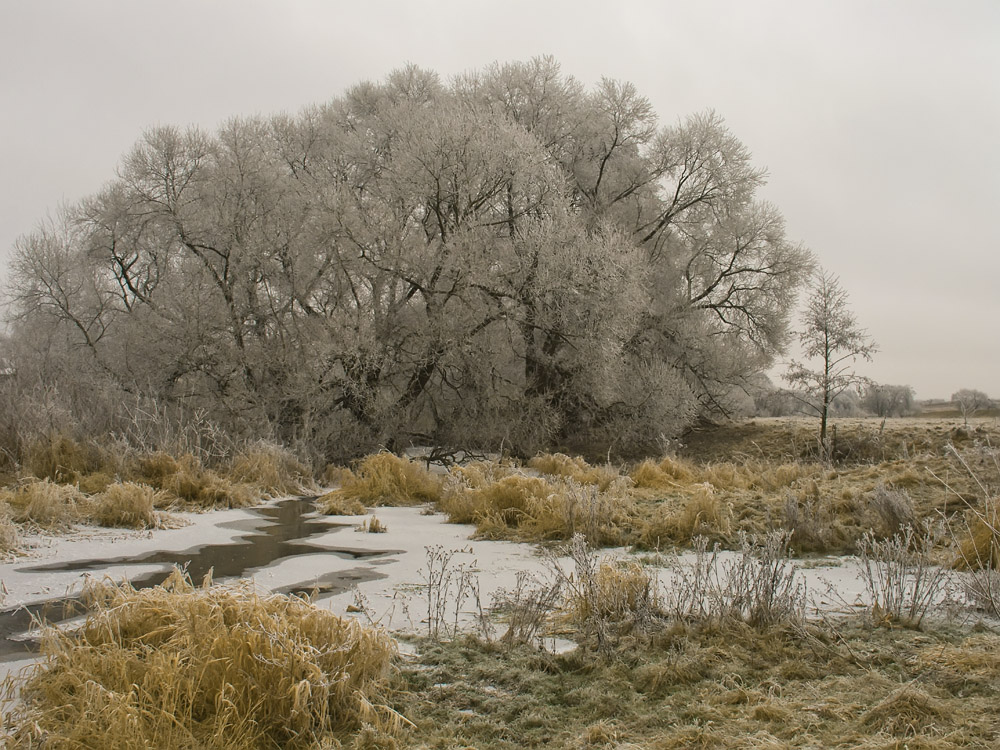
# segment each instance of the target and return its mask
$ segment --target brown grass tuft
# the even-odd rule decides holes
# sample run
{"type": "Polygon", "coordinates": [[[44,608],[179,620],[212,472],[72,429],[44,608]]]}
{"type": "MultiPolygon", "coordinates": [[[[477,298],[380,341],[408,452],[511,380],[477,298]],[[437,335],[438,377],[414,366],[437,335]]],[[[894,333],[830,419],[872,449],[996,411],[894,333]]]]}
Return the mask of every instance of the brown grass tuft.
{"type": "Polygon", "coordinates": [[[229,508],[248,507],[259,503],[261,493],[249,484],[233,481],[205,468],[195,456],[188,454],[175,458],[165,453],[152,453],[140,457],[135,463],[132,474],[135,481],[166,492],[156,497],[157,507],[169,507],[175,505],[204,509],[218,507],[229,508]]]}
{"type": "Polygon", "coordinates": [[[986,502],[984,509],[971,509],[966,512],[966,528],[959,542],[958,556],[953,567],[962,570],[1000,570],[1000,498],[994,498],[986,502]]]}
{"type": "Polygon", "coordinates": [[[359,531],[370,533],[385,533],[388,531],[388,527],[379,519],[375,515],[366,518],[358,528],[359,531]]]}
{"type": "Polygon", "coordinates": [[[157,503],[157,492],[147,485],[128,482],[112,484],[102,493],[96,497],[90,515],[92,519],[102,526],[146,529],[159,527],[162,522],[154,509],[157,503]]]}
{"type": "Polygon", "coordinates": [[[633,621],[641,618],[644,614],[657,609],[657,583],[645,567],[634,561],[601,562],[589,587],[572,587],[564,605],[565,615],[570,622],[580,624],[596,618],[611,622],[633,621]]]}
{"type": "Polygon", "coordinates": [[[861,718],[862,724],[872,729],[884,731],[897,736],[908,736],[919,735],[927,726],[940,720],[944,713],[940,703],[919,687],[912,684],[907,684],[893,692],[876,705],[864,713],[861,718]]]}
{"type": "Polygon", "coordinates": [[[724,504],[708,484],[697,487],[687,498],[681,507],[671,503],[662,503],[647,519],[640,533],[640,541],[644,546],[652,548],[666,542],[681,544],[690,543],[695,537],[702,536],[715,540],[727,539],[732,531],[731,512],[728,505],[724,504]]]}
{"type": "Polygon", "coordinates": [[[11,509],[13,520],[20,523],[29,523],[47,529],[60,529],[82,519],[86,497],[74,487],[45,480],[29,482],[13,491],[5,491],[5,498],[11,509]]]}
{"type": "Polygon", "coordinates": [[[18,527],[12,520],[9,506],[4,503],[0,504],[0,557],[13,555],[19,551],[20,547],[20,532],[18,527]]]}
{"type": "Polygon", "coordinates": [[[658,463],[650,459],[643,461],[632,471],[631,476],[636,486],[640,488],[661,489],[686,485],[694,482],[698,471],[694,465],[682,459],[671,457],[665,457],[658,463]]]}
{"type": "Polygon", "coordinates": [[[231,462],[228,472],[229,478],[235,482],[257,486],[272,496],[299,494],[314,486],[310,470],[288,451],[278,446],[260,442],[236,455],[231,462]]]}
{"type": "Polygon", "coordinates": [[[560,453],[553,454],[542,454],[533,458],[528,462],[528,466],[543,474],[558,477],[570,478],[582,484],[589,484],[597,486],[601,491],[607,491],[612,484],[621,479],[620,473],[610,466],[596,467],[590,465],[581,456],[573,457],[560,453]]]}
{"type": "Polygon", "coordinates": [[[60,483],[72,483],[77,481],[78,477],[99,468],[100,461],[93,446],[86,446],[63,433],[58,433],[30,444],[25,451],[21,461],[24,469],[32,475],[41,479],[47,479],[60,483]]]}
{"type": "Polygon", "coordinates": [[[49,630],[44,637],[45,661],[31,667],[20,683],[7,683],[8,694],[19,686],[22,698],[5,716],[7,747],[99,747],[111,750],[140,747],[238,748],[339,746],[339,738],[367,724],[383,732],[395,730],[407,720],[380,702],[380,689],[396,647],[387,635],[317,608],[301,598],[258,594],[247,581],[235,585],[194,587],[177,570],[162,586],[138,591],[127,584],[91,583],[84,593],[95,609],[77,633],[49,630]]]}
{"type": "Polygon", "coordinates": [[[621,483],[612,484],[607,491],[601,491],[597,485],[586,485],[569,478],[551,482],[544,478],[513,474],[494,481],[482,482],[476,475],[472,475],[473,487],[465,484],[466,475],[454,472],[439,504],[452,523],[475,523],[480,535],[489,538],[515,538],[535,541],[568,539],[580,532],[594,545],[621,543],[633,506],[621,483]]]}
{"type": "Polygon", "coordinates": [[[438,501],[441,491],[441,481],[412,461],[404,457],[398,457],[386,451],[363,458],[355,473],[343,478],[340,490],[345,497],[357,499],[366,506],[385,505],[410,505],[438,501]]]}
{"type": "Polygon", "coordinates": [[[323,495],[317,499],[316,504],[317,510],[323,514],[332,515],[341,515],[348,516],[363,515],[367,512],[363,504],[356,498],[345,496],[341,490],[334,490],[323,495]]]}

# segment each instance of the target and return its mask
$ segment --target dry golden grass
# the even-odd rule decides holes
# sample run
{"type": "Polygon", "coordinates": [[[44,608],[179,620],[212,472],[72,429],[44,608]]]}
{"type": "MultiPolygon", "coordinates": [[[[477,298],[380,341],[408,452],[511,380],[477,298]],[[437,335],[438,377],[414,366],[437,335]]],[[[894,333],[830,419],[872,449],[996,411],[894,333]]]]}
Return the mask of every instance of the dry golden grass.
{"type": "Polygon", "coordinates": [[[39,481],[32,481],[13,490],[2,491],[3,498],[10,507],[13,520],[19,523],[32,525],[51,530],[61,529],[83,518],[87,499],[76,487],[59,484],[46,479],[39,481]]]}
{"type": "Polygon", "coordinates": [[[410,505],[438,501],[441,491],[441,481],[409,459],[384,452],[369,456],[362,460],[355,472],[343,477],[339,492],[346,498],[355,498],[366,506],[385,505],[410,505]]]}
{"type": "Polygon", "coordinates": [[[19,686],[22,699],[9,708],[4,726],[7,747],[14,748],[194,748],[284,748],[335,747],[364,724],[382,731],[396,731],[406,720],[381,702],[381,688],[396,647],[387,635],[319,609],[301,598],[258,594],[248,582],[227,586],[194,587],[177,571],[162,586],[138,591],[126,584],[91,583],[84,593],[94,609],[78,633],[46,632],[43,644],[45,660],[29,669],[23,680],[6,683],[8,697],[19,686]]]}
{"type": "Polygon", "coordinates": [[[65,433],[56,433],[46,438],[40,439],[30,444],[25,450],[21,462],[25,471],[38,478],[51,480],[60,483],[74,483],[81,476],[99,469],[102,461],[95,446],[82,444],[65,433]]]}
{"type": "Polygon", "coordinates": [[[10,556],[16,553],[20,550],[21,538],[20,531],[18,527],[13,521],[11,517],[11,509],[4,503],[0,503],[0,557],[10,556]]]}
{"type": "Polygon", "coordinates": [[[229,479],[237,483],[254,485],[272,496],[299,494],[315,487],[311,471],[288,451],[277,446],[265,443],[258,443],[237,454],[232,460],[227,473],[229,479]]]}
{"type": "Polygon", "coordinates": [[[958,541],[958,554],[954,564],[957,569],[966,570],[980,570],[985,569],[1000,570],[1000,498],[992,498],[985,503],[983,508],[971,509],[967,511],[965,528],[958,541]]]}
{"type": "Polygon", "coordinates": [[[370,533],[385,533],[388,531],[388,527],[379,519],[375,515],[366,518],[358,528],[359,531],[370,533]]]}
{"type": "Polygon", "coordinates": [[[645,518],[639,533],[639,544],[648,548],[655,548],[665,544],[690,544],[695,537],[702,536],[715,541],[726,541],[732,536],[732,510],[709,485],[700,485],[684,496],[680,502],[661,502],[645,518]]]}
{"type": "Polygon", "coordinates": [[[638,488],[660,490],[681,489],[704,483],[722,491],[743,491],[752,490],[774,492],[790,487],[803,479],[817,475],[823,469],[819,465],[794,462],[781,462],[777,463],[756,459],[740,463],[729,462],[698,464],[689,460],[668,456],[657,462],[647,459],[634,468],[630,475],[638,488]]]}
{"type": "Polygon", "coordinates": [[[861,716],[861,722],[868,728],[898,736],[909,736],[920,735],[930,724],[939,722],[944,713],[944,709],[940,701],[935,699],[919,686],[908,684],[895,690],[861,716]]]}
{"type": "Polygon", "coordinates": [[[453,466],[450,471],[451,477],[465,486],[472,488],[482,488],[488,486],[516,473],[514,468],[496,461],[474,461],[467,464],[453,466]]]}
{"type": "Polygon", "coordinates": [[[338,490],[334,490],[319,497],[316,502],[316,506],[318,511],[324,514],[331,515],[341,515],[348,516],[363,515],[367,512],[364,506],[357,498],[347,497],[338,490]]]}
{"type": "Polygon", "coordinates": [[[623,483],[612,483],[605,492],[596,485],[582,484],[570,478],[551,480],[512,473],[491,482],[478,473],[467,474],[459,471],[453,473],[439,504],[452,523],[474,523],[481,537],[494,539],[513,538],[528,541],[563,540],[571,538],[575,533],[583,533],[594,545],[621,544],[633,510],[633,504],[623,483]]]}
{"type": "Polygon", "coordinates": [[[334,464],[328,464],[325,468],[320,477],[321,482],[323,487],[333,487],[340,486],[348,478],[353,476],[353,472],[346,467],[334,464]]]}
{"type": "Polygon", "coordinates": [[[120,527],[145,529],[161,527],[161,520],[155,509],[157,502],[157,491],[147,485],[125,482],[110,485],[94,499],[89,515],[92,520],[105,527],[120,527]]]}
{"type": "Polygon", "coordinates": [[[492,482],[482,482],[476,475],[454,474],[460,481],[449,485],[439,504],[452,523],[470,523],[494,526],[499,529],[516,528],[528,518],[530,505],[543,501],[555,488],[543,478],[526,476],[521,474],[506,476],[492,482]],[[472,476],[474,484],[469,486],[464,485],[465,476],[472,476]]]}
{"type": "Polygon", "coordinates": [[[569,623],[580,626],[595,618],[611,622],[635,621],[650,612],[658,609],[658,586],[647,568],[634,561],[605,561],[600,564],[591,581],[577,583],[570,589],[562,608],[562,614],[569,623]]]}
{"type": "Polygon", "coordinates": [[[647,459],[640,463],[630,474],[637,487],[652,489],[665,489],[679,487],[690,484],[696,481],[697,469],[692,463],[673,457],[664,457],[661,461],[657,462],[651,459],[647,459]]]}
{"type": "Polygon", "coordinates": [[[581,456],[573,457],[560,453],[553,454],[541,454],[529,460],[528,466],[543,474],[559,477],[571,478],[582,484],[589,484],[597,486],[601,491],[607,491],[610,486],[621,479],[620,472],[610,466],[596,467],[590,465],[581,456]]]}
{"type": "Polygon", "coordinates": [[[204,467],[194,455],[186,454],[176,458],[161,452],[141,456],[134,463],[132,477],[136,482],[150,485],[155,489],[164,491],[166,495],[157,495],[158,507],[182,507],[202,509],[219,507],[226,508],[249,507],[260,503],[262,491],[246,483],[234,481],[204,467]]]}

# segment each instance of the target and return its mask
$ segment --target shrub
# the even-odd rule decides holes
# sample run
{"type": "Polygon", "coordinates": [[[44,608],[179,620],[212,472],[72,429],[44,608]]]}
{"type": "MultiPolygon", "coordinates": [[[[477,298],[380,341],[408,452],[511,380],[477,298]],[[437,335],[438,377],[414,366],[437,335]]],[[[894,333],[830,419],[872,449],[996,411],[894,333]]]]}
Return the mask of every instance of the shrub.
{"type": "Polygon", "coordinates": [[[804,618],[806,595],[805,588],[796,578],[796,569],[789,557],[789,534],[780,532],[773,532],[763,536],[740,534],[740,556],[733,562],[725,566],[725,585],[720,599],[723,619],[739,619],[754,627],[765,627],[782,624],[800,624],[804,618]]]}
{"type": "Polygon", "coordinates": [[[932,605],[936,604],[947,591],[949,580],[945,570],[933,564],[930,555],[935,543],[934,535],[927,529],[919,533],[908,525],[902,532],[886,540],[877,540],[870,531],[859,540],[858,549],[862,578],[872,603],[872,616],[877,624],[898,623],[918,627],[932,605]]]}
{"type": "Polygon", "coordinates": [[[634,561],[601,561],[582,535],[576,533],[563,551],[573,561],[573,571],[567,572],[555,557],[550,557],[549,562],[560,588],[564,592],[561,610],[562,619],[581,632],[584,637],[595,637],[598,648],[603,650],[612,647],[618,636],[635,628],[645,628],[660,617],[658,579],[644,566],[634,561]]]}
{"type": "Polygon", "coordinates": [[[317,608],[304,599],[280,595],[259,595],[246,580],[236,585],[194,587],[177,570],[162,586],[138,591],[127,584],[90,583],[84,595],[93,608],[84,625],[75,632],[46,631],[43,644],[46,660],[31,667],[21,684],[8,684],[8,692],[19,687],[22,698],[5,717],[7,747],[101,747],[110,750],[140,747],[274,747],[305,748],[336,741],[335,734],[358,729],[365,723],[384,731],[396,729],[406,720],[379,701],[380,688],[395,649],[390,637],[317,608]]]}
{"type": "Polygon", "coordinates": [[[128,482],[112,484],[102,493],[96,497],[91,514],[92,519],[102,526],[111,527],[144,528],[156,528],[161,524],[154,508],[156,504],[156,491],[147,485],[128,482]]]}
{"type": "Polygon", "coordinates": [[[580,624],[592,618],[600,618],[615,623],[647,621],[653,613],[658,612],[658,585],[656,579],[647,568],[635,561],[602,561],[591,577],[584,576],[580,586],[571,587],[564,607],[570,620],[580,624]]]}
{"type": "Polygon", "coordinates": [[[783,525],[790,533],[789,543],[798,553],[817,552],[825,552],[842,545],[844,541],[844,537],[837,525],[835,517],[827,503],[817,497],[808,495],[799,497],[794,494],[788,494],[783,507],[783,525]]]}
{"type": "Polygon", "coordinates": [[[880,483],[872,492],[869,497],[869,506],[874,513],[880,525],[880,530],[883,536],[890,537],[900,534],[907,527],[915,527],[917,523],[917,517],[913,502],[906,490],[892,488],[880,483]]]}
{"type": "Polygon", "coordinates": [[[788,533],[774,532],[763,536],[740,534],[740,554],[726,563],[719,562],[718,547],[708,548],[708,542],[703,536],[695,540],[695,556],[688,562],[678,556],[670,566],[671,576],[664,599],[664,610],[670,617],[695,624],[746,625],[756,628],[801,624],[805,614],[806,588],[797,578],[797,571],[789,558],[788,533]]]}

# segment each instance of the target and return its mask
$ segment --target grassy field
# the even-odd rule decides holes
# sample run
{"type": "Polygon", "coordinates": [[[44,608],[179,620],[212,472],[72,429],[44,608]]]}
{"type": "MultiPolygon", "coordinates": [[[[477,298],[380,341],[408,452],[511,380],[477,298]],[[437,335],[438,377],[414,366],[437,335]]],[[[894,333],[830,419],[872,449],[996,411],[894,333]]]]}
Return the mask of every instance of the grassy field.
{"type": "MultiPolygon", "coordinates": [[[[149,595],[118,587],[92,592],[100,607],[80,633],[52,636],[48,659],[16,686],[28,700],[8,705],[4,729],[9,747],[90,747],[115,721],[132,746],[169,737],[172,746],[224,748],[587,748],[991,748],[1000,745],[1000,640],[999,425],[991,417],[964,424],[953,419],[838,420],[831,452],[819,453],[812,420],[759,420],[692,432],[667,455],[628,465],[595,465],[565,454],[540,455],[528,462],[482,461],[430,472],[420,463],[383,452],[348,467],[326,467],[320,481],[337,484],[317,504],[328,513],[353,513],[374,505],[432,504],[485,538],[539,542],[574,560],[549,583],[527,579],[483,609],[493,623],[466,635],[432,627],[401,656],[379,631],[341,622],[299,598],[263,596],[245,588],[195,587],[180,578],[149,595]],[[794,572],[819,554],[857,553],[869,572],[873,606],[838,616],[809,611],[794,572]],[[599,562],[595,547],[629,544],[639,553],[619,562],[599,562]],[[253,692],[279,663],[292,666],[276,692],[253,692]],[[722,576],[706,566],[716,545],[736,552],[722,576]],[[578,645],[559,654],[547,646],[556,636],[578,645]],[[671,551],[695,549],[682,566],[671,551]],[[180,708],[164,713],[163,694],[180,708]],[[220,628],[198,635],[199,621],[220,628]],[[274,717],[297,716],[294,727],[274,717]]],[[[230,463],[225,473],[160,454],[136,459],[122,481],[87,494],[91,473],[76,469],[75,484],[43,471],[7,490],[7,524],[13,535],[27,522],[55,529],[81,515],[127,525],[155,524],[159,507],[211,497],[206,490],[182,492],[185,477],[200,489],[217,480],[277,493],[312,480],[301,468],[273,453],[230,463]],[[143,496],[141,512],[115,495],[143,496]],[[32,493],[60,496],[35,503],[32,493]]]]}

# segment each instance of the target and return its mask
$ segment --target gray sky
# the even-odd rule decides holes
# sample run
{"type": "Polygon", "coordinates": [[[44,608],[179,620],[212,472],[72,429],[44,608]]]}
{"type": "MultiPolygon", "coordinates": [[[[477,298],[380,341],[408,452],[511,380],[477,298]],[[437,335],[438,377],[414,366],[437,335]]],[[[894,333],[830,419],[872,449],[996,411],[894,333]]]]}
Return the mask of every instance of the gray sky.
{"type": "Polygon", "coordinates": [[[409,61],[449,76],[489,64],[552,53],[566,71],[589,86],[604,76],[632,81],[651,101],[665,124],[709,107],[717,111],[771,175],[763,196],[781,207],[791,236],[811,248],[848,290],[858,318],[882,346],[874,363],[858,369],[881,382],[913,385],[919,398],[946,397],[963,386],[1000,396],[1000,220],[1000,3],[995,0],[677,0],[442,2],[262,0],[0,0],[0,260],[5,265],[13,241],[64,202],[76,202],[112,179],[117,162],[149,125],[195,124],[212,130],[229,116],[289,112],[334,97],[362,79],[377,79],[409,61]]]}

